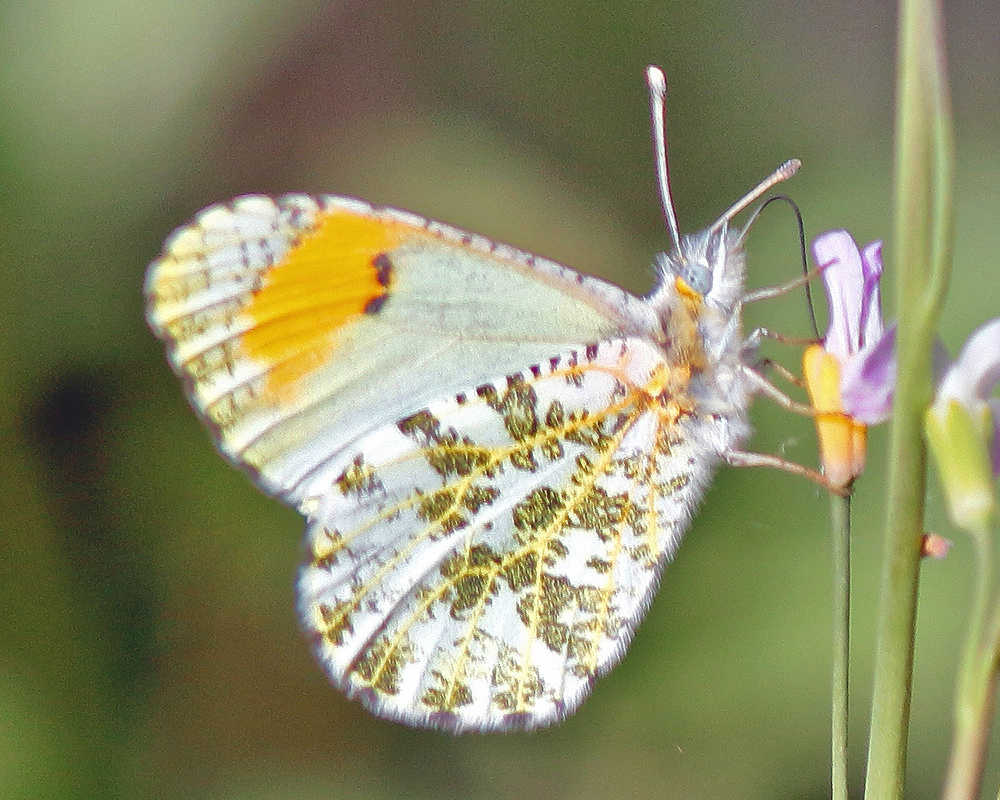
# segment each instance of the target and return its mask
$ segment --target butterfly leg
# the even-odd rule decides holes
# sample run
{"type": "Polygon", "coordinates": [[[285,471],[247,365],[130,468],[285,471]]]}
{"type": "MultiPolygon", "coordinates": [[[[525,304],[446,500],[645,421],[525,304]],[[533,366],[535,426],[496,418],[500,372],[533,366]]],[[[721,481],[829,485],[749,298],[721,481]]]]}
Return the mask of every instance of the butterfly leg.
{"type": "Polygon", "coordinates": [[[723,454],[723,458],[728,464],[738,467],[768,467],[777,469],[806,478],[831,492],[843,497],[849,496],[851,492],[851,487],[833,485],[822,473],[799,464],[774,455],[735,450],[731,450],[723,454]]]}
{"type": "Polygon", "coordinates": [[[783,345],[798,347],[808,346],[817,342],[816,338],[810,337],[793,337],[785,335],[764,327],[758,327],[753,330],[746,339],[744,344],[744,348],[753,351],[758,348],[762,340],[767,339],[778,342],[783,345]]]}
{"type": "Polygon", "coordinates": [[[760,343],[765,339],[773,340],[787,346],[802,347],[813,344],[817,341],[813,338],[801,337],[789,337],[763,327],[758,327],[745,339],[742,349],[742,360],[744,364],[751,365],[753,370],[759,374],[767,370],[772,369],[790,384],[802,388],[804,384],[800,378],[779,363],[769,358],[759,356],[760,343]]]}
{"type": "Polygon", "coordinates": [[[760,366],[766,370],[772,370],[788,383],[801,389],[805,389],[804,381],[777,361],[770,359],[762,359],[760,366]]]}
{"type": "Polygon", "coordinates": [[[816,413],[811,405],[798,402],[787,395],[755,370],[744,365],[743,373],[748,386],[752,392],[766,395],[783,408],[798,414],[809,417],[815,417],[816,413]]]}
{"type": "Polygon", "coordinates": [[[810,282],[818,277],[820,273],[816,269],[777,286],[766,287],[749,292],[742,298],[744,304],[761,300],[775,298],[808,284],[810,282]]]}
{"type": "Polygon", "coordinates": [[[753,364],[752,369],[765,380],[769,380],[763,375],[770,371],[777,373],[782,379],[790,384],[804,390],[805,385],[803,380],[779,362],[769,358],[761,358],[753,364]]]}

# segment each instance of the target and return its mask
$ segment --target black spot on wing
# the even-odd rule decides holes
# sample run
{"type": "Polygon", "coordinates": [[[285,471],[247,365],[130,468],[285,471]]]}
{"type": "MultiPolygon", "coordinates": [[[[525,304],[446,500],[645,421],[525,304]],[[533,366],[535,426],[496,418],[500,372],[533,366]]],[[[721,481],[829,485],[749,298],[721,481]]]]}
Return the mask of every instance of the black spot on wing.
{"type": "Polygon", "coordinates": [[[393,265],[388,253],[382,252],[373,257],[372,264],[375,270],[376,278],[380,286],[388,287],[392,278],[393,265]]]}
{"type": "Polygon", "coordinates": [[[368,300],[364,307],[364,314],[376,314],[380,312],[389,296],[388,288],[392,280],[394,266],[387,252],[381,252],[373,257],[372,263],[377,283],[386,290],[368,300]]]}

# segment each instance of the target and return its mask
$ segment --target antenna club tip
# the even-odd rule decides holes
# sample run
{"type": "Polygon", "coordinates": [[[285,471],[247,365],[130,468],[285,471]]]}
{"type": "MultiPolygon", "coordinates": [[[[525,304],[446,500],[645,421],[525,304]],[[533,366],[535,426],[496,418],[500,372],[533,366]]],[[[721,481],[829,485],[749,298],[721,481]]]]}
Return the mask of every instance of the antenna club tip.
{"type": "Polygon", "coordinates": [[[801,160],[794,158],[787,161],[779,167],[778,172],[782,177],[783,180],[791,177],[801,168],[802,164],[801,160]]]}
{"type": "Polygon", "coordinates": [[[666,92],[666,78],[662,69],[654,65],[649,65],[646,69],[646,75],[647,83],[651,90],[661,94],[666,92]]]}

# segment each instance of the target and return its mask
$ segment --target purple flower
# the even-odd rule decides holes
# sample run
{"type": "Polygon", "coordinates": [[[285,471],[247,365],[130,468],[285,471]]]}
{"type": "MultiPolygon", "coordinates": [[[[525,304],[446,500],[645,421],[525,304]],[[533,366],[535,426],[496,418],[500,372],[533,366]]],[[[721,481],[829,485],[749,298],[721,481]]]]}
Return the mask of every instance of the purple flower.
{"type": "Polygon", "coordinates": [[[838,360],[841,373],[840,390],[844,413],[861,423],[868,425],[885,421],[890,414],[895,386],[896,365],[894,356],[895,326],[885,329],[881,317],[879,284],[882,272],[881,241],[871,242],[860,251],[851,234],[841,229],[819,235],[813,242],[813,254],[824,282],[829,303],[830,323],[823,345],[826,351],[838,360]]]}
{"type": "Polygon", "coordinates": [[[938,387],[934,401],[925,414],[925,434],[943,486],[949,512],[956,525],[975,534],[987,534],[996,506],[994,483],[1000,468],[1000,402],[990,396],[1000,381],[1000,319],[995,319],[978,328],[969,338],[955,362],[948,367],[938,387]]]}
{"type": "Polygon", "coordinates": [[[982,420],[983,433],[989,440],[990,460],[993,477],[1000,475],[1000,399],[990,397],[1000,382],[1000,317],[982,325],[969,337],[955,361],[948,366],[938,386],[931,412],[941,416],[945,415],[952,404],[957,403],[973,418],[982,420]]]}
{"type": "Polygon", "coordinates": [[[894,329],[886,331],[881,318],[879,282],[882,273],[881,242],[873,242],[860,251],[849,232],[838,230],[819,235],[813,242],[814,258],[821,272],[828,297],[830,324],[824,342],[809,346],[803,355],[803,373],[815,416],[823,471],[832,485],[846,487],[863,471],[866,457],[867,426],[888,418],[895,384],[894,329]]]}
{"type": "Polygon", "coordinates": [[[940,383],[934,405],[939,408],[944,403],[956,401],[962,404],[972,413],[989,412],[992,423],[991,464],[994,477],[1000,474],[1000,400],[990,396],[1000,382],[1000,317],[983,325],[970,336],[956,360],[948,369],[940,383]]]}

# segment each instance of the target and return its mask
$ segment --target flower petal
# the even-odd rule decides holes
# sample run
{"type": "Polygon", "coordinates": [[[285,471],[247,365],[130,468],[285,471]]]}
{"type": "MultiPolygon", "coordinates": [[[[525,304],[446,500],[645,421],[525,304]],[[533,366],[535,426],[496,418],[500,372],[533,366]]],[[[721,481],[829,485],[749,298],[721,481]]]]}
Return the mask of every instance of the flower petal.
{"type": "Polygon", "coordinates": [[[805,383],[814,411],[820,450],[820,458],[824,474],[832,485],[846,487],[864,470],[866,456],[867,426],[860,423],[844,412],[841,399],[841,368],[839,359],[819,344],[814,344],[806,348],[803,357],[803,372],[805,383]]]}
{"type": "Polygon", "coordinates": [[[971,335],[963,347],[957,359],[946,373],[937,393],[935,404],[943,404],[950,400],[957,400],[970,408],[986,402],[994,389],[1000,382],[1000,317],[984,324],[971,335]]]}
{"type": "Polygon", "coordinates": [[[991,452],[992,468],[994,479],[1000,474],[1000,399],[994,399],[989,401],[988,405],[990,406],[993,425],[993,436],[991,446],[991,452]]]}
{"type": "Polygon", "coordinates": [[[939,389],[951,364],[951,357],[944,343],[936,337],[932,354],[932,369],[935,391],[939,389]]]}
{"type": "Polygon", "coordinates": [[[828,331],[824,341],[825,350],[843,360],[847,358],[858,349],[860,342],[860,327],[864,306],[864,275],[861,255],[854,240],[846,230],[835,230],[820,235],[813,241],[813,254],[822,276],[827,293],[830,318],[828,331]]]}
{"type": "Polygon", "coordinates": [[[861,252],[861,259],[864,278],[863,299],[864,306],[862,310],[861,329],[861,341],[862,345],[875,342],[882,336],[884,328],[882,322],[880,296],[880,280],[883,270],[881,254],[882,246],[882,241],[875,241],[865,246],[861,252]]]}
{"type": "Polygon", "coordinates": [[[951,517],[958,526],[973,533],[989,523],[995,509],[994,485],[990,444],[985,437],[986,432],[993,434],[993,424],[989,410],[984,404],[971,408],[955,398],[941,402],[940,396],[924,415],[925,434],[930,451],[937,465],[951,517]]]}
{"type": "Polygon", "coordinates": [[[896,326],[892,325],[876,340],[868,344],[856,355],[845,362],[842,367],[840,389],[845,412],[860,422],[868,425],[877,424],[888,419],[891,413],[895,387],[897,367],[895,353],[896,326]]]}

